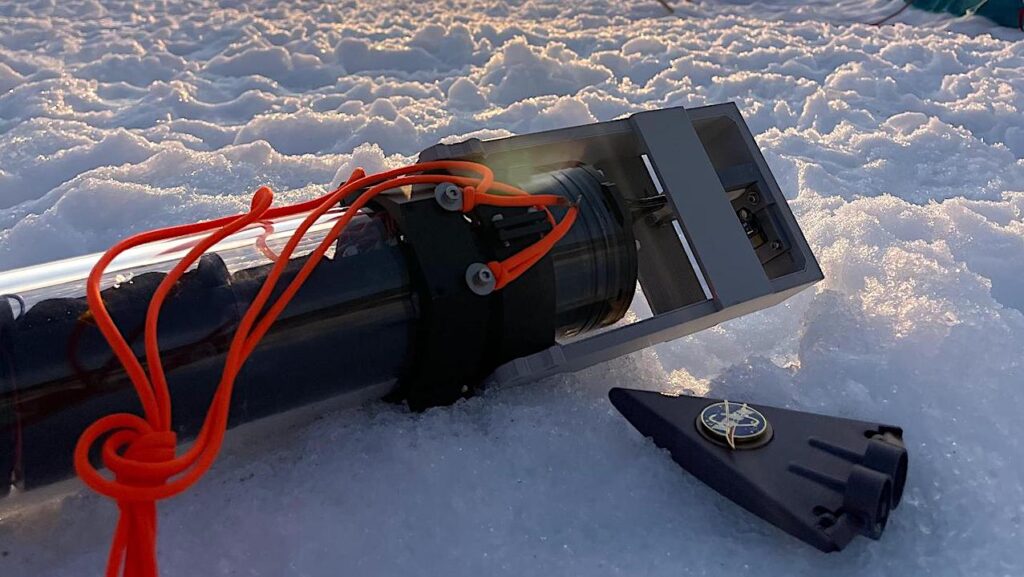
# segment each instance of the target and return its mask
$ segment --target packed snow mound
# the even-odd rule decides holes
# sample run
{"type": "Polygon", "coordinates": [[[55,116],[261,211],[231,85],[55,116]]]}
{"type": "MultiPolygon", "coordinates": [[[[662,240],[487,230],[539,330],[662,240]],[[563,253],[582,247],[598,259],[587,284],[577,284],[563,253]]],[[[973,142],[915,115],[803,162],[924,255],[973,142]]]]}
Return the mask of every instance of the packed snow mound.
{"type": "MultiPolygon", "coordinates": [[[[899,8],[900,2],[680,2],[674,18],[656,1],[412,2],[194,1],[125,3],[25,1],[0,5],[0,271],[100,250],[131,232],[243,211],[255,187],[270,184],[284,203],[313,198],[360,166],[372,171],[407,163],[426,145],[473,136],[494,137],[609,119],[649,108],[735,101],[747,119],[825,272],[827,280],[782,305],[587,371],[522,387],[488,390],[478,398],[419,414],[379,403],[345,410],[320,408],[231,447],[198,488],[161,506],[160,558],[165,574],[256,575],[822,575],[1019,575],[1024,573],[1024,447],[1017,427],[1024,387],[1024,42],[979,18],[949,19],[908,9],[888,27],[862,25],[899,8]],[[880,542],[858,541],[842,554],[824,556],[752,517],[682,472],[612,410],[604,395],[610,386],[693,392],[904,425],[912,463],[904,500],[880,542]]],[[[53,493],[30,493],[0,502],[0,575],[99,575],[115,516],[115,506],[72,483],[53,493]]]]}

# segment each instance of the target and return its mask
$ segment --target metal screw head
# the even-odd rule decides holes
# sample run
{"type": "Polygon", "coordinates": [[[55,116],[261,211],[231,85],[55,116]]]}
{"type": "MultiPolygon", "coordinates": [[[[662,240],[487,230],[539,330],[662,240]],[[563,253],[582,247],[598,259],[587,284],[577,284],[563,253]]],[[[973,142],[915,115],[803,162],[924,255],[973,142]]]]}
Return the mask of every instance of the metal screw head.
{"type": "Polygon", "coordinates": [[[756,193],[750,193],[747,198],[748,202],[751,204],[757,204],[760,200],[760,196],[756,193]]]}
{"type": "Polygon", "coordinates": [[[462,207],[462,200],[463,194],[461,188],[452,183],[445,182],[437,185],[434,192],[435,199],[442,208],[448,211],[461,211],[462,207]]]}
{"type": "Polygon", "coordinates": [[[832,527],[837,522],[837,518],[832,514],[828,512],[825,512],[819,515],[818,524],[820,528],[826,529],[832,527]]]}
{"type": "Polygon", "coordinates": [[[478,295],[484,296],[489,294],[495,290],[496,280],[494,273],[484,263],[473,263],[467,268],[465,276],[467,284],[471,291],[478,295]]]}
{"type": "Polygon", "coordinates": [[[778,250],[782,248],[782,242],[778,240],[776,240],[771,242],[771,248],[775,250],[778,250]]]}

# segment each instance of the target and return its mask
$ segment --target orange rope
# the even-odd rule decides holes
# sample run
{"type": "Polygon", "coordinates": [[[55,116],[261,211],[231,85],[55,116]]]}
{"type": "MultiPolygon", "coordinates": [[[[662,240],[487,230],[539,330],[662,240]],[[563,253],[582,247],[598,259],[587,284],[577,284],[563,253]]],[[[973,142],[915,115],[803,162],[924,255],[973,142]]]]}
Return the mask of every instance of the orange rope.
{"type": "MultiPolygon", "coordinates": [[[[95,323],[126,371],[142,404],[144,418],[127,412],[100,418],[83,432],[74,451],[74,466],[84,483],[95,491],[117,501],[120,513],[108,557],[106,576],[155,577],[158,573],[156,558],[157,519],[156,501],[178,495],[196,483],[212,465],[223,443],[234,381],[246,360],[354,216],[379,193],[407,185],[452,182],[463,187],[465,213],[482,204],[501,206],[535,206],[544,210],[554,225],[548,206],[569,204],[565,198],[554,195],[533,195],[493,180],[493,173],[485,165],[460,161],[436,161],[413,165],[369,176],[358,168],[344,184],[323,197],[295,205],[270,209],[273,193],[265,186],[255,192],[247,214],[144,232],[121,241],[104,253],[92,270],[87,280],[87,300],[95,323]],[[182,275],[207,251],[219,242],[254,223],[309,211],[278,255],[262,287],[243,316],[231,342],[219,383],[202,426],[191,448],[178,457],[176,436],[172,429],[171,399],[160,356],[157,338],[160,309],[182,275]],[[145,319],[144,340],[148,372],[114,323],[103,302],[100,285],[105,269],[120,253],[137,246],[180,236],[208,232],[208,236],[198,241],[168,273],[152,296],[145,319]],[[273,291],[304,234],[324,214],[348,196],[363,190],[313,251],[281,295],[264,311],[273,291]],[[89,460],[90,447],[105,436],[101,449],[102,462],[114,475],[113,480],[102,475],[89,460]],[[439,170],[478,173],[480,178],[419,173],[439,170]],[[488,194],[492,188],[502,194],[488,194]]],[[[488,263],[501,289],[538,261],[568,232],[576,217],[577,206],[570,206],[561,221],[543,238],[505,261],[488,263]]]]}

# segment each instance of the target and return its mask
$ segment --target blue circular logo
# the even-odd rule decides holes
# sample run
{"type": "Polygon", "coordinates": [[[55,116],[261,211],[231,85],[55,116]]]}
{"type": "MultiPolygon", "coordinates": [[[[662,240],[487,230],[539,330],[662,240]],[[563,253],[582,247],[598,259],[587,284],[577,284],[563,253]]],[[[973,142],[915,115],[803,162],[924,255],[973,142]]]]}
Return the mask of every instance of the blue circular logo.
{"type": "Polygon", "coordinates": [[[771,427],[767,419],[761,412],[745,403],[739,403],[727,401],[721,401],[709,405],[703,409],[698,419],[698,429],[710,440],[725,444],[733,449],[742,448],[753,448],[761,446],[770,440],[772,432],[771,427]]]}

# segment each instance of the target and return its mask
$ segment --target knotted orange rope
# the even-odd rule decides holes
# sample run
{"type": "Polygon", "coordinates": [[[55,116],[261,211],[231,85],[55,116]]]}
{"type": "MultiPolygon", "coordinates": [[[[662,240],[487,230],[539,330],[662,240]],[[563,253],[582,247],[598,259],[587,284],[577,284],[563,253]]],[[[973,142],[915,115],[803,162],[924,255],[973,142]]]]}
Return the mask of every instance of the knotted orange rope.
{"type": "MultiPolygon", "coordinates": [[[[106,576],[154,577],[159,574],[156,561],[157,519],[156,501],[178,495],[196,483],[212,465],[223,443],[234,381],[246,360],[352,218],[378,194],[401,186],[451,182],[463,187],[465,213],[481,203],[500,206],[534,206],[545,210],[551,223],[555,221],[547,207],[569,202],[557,195],[535,195],[493,180],[493,173],[485,165],[460,161],[436,161],[413,165],[369,176],[357,168],[347,182],[323,197],[291,206],[270,209],[274,194],[265,186],[255,192],[247,214],[144,232],[125,239],[104,253],[91,271],[87,281],[87,301],[96,324],[123,366],[141,402],[144,417],[125,412],[100,418],[82,433],[74,453],[74,467],[87,487],[118,502],[119,516],[108,558],[106,576]],[[230,344],[221,377],[200,432],[189,450],[177,456],[177,438],[173,431],[171,397],[160,358],[157,334],[160,308],[182,275],[207,251],[226,238],[254,224],[261,226],[266,220],[310,211],[278,255],[270,254],[274,264],[256,297],[244,314],[230,344]],[[140,362],[106,310],[100,288],[104,271],[120,253],[137,246],[180,236],[208,232],[168,273],[154,293],[146,313],[144,328],[146,368],[140,362]],[[305,233],[327,211],[358,191],[362,191],[329,231],[276,301],[266,305],[288,262],[305,233]],[[105,436],[101,449],[102,464],[114,474],[113,480],[102,475],[89,460],[90,447],[105,436]],[[476,173],[480,178],[420,173],[439,170],[476,173]]],[[[571,205],[560,222],[543,238],[505,261],[488,263],[500,289],[537,263],[571,228],[578,209],[571,205]]]]}

